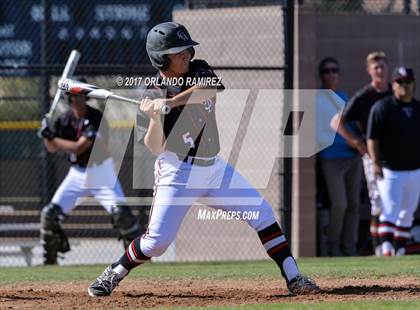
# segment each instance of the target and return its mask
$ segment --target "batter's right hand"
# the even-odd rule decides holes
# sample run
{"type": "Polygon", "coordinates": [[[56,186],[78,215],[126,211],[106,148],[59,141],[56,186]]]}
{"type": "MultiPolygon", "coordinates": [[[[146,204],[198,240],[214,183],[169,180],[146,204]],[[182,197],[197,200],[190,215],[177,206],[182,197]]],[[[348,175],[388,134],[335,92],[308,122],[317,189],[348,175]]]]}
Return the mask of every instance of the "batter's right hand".
{"type": "Polygon", "coordinates": [[[164,99],[157,99],[153,100],[147,97],[140,101],[139,108],[139,109],[145,113],[150,117],[155,120],[159,118],[162,110],[162,108],[165,104],[165,103],[164,99]]]}
{"type": "Polygon", "coordinates": [[[47,117],[44,117],[41,122],[41,126],[37,134],[39,138],[44,138],[48,140],[50,140],[54,139],[55,135],[55,134],[51,129],[49,126],[49,121],[47,117]]]}

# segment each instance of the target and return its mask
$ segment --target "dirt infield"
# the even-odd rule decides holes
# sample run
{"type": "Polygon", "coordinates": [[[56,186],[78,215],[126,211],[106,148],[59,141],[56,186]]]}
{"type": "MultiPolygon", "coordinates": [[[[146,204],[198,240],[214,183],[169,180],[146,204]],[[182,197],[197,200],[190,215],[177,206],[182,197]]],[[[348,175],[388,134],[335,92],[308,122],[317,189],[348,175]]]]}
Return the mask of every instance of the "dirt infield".
{"type": "Polygon", "coordinates": [[[305,296],[291,297],[287,295],[287,291],[281,280],[204,280],[180,280],[174,281],[152,280],[126,280],[119,286],[111,297],[101,298],[92,298],[88,297],[86,290],[89,283],[83,282],[31,284],[17,284],[3,285],[0,289],[0,309],[111,309],[145,307],[170,307],[209,306],[273,303],[285,302],[290,303],[295,302],[306,303],[326,301],[393,300],[411,300],[419,298],[420,290],[420,279],[414,278],[358,279],[319,279],[318,283],[322,288],[322,292],[314,296],[305,296]]]}

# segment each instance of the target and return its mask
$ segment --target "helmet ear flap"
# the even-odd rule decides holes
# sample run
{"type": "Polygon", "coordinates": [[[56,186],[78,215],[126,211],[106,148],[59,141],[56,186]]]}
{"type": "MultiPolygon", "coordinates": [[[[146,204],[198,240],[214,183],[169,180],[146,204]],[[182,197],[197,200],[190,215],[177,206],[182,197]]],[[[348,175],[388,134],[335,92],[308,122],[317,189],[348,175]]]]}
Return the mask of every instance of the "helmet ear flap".
{"type": "Polygon", "coordinates": [[[191,55],[191,58],[192,60],[195,54],[195,50],[194,47],[190,47],[189,50],[189,51],[191,55]]]}
{"type": "Polygon", "coordinates": [[[169,67],[170,61],[169,57],[166,55],[161,55],[160,53],[156,52],[149,52],[149,58],[152,64],[156,69],[161,70],[165,70],[169,67]]]}
{"type": "Polygon", "coordinates": [[[161,70],[165,70],[168,69],[168,68],[170,64],[170,60],[168,56],[166,55],[162,55],[162,63],[161,70]]]}

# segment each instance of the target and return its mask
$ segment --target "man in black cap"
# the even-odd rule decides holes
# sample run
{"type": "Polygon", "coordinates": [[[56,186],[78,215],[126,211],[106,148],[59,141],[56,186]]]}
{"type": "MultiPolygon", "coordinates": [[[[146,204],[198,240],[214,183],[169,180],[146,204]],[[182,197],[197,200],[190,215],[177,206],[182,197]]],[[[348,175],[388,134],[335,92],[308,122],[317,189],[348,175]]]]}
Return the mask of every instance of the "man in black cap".
{"type": "Polygon", "coordinates": [[[405,67],[397,67],[392,73],[392,83],[393,95],[376,102],[370,113],[369,118],[367,132],[369,154],[374,164],[373,169],[377,180],[379,192],[383,205],[378,232],[382,242],[382,252],[384,256],[405,255],[405,245],[410,236],[409,231],[413,221],[413,217],[420,197],[420,141],[419,137],[420,127],[420,102],[414,98],[415,88],[415,80],[413,70],[405,67]]]}

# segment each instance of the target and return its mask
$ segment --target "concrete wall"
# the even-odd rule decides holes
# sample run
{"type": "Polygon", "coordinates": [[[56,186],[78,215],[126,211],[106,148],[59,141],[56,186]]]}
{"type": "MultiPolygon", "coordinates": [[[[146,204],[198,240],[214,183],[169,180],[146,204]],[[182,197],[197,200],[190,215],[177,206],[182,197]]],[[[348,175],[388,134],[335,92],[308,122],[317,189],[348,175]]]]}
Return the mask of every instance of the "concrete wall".
{"type": "MultiPolygon", "coordinates": [[[[397,65],[405,65],[413,68],[416,74],[420,77],[420,60],[419,56],[420,46],[420,19],[416,16],[392,15],[356,15],[319,13],[315,14],[306,8],[301,11],[301,19],[310,24],[313,31],[312,40],[308,43],[312,45],[312,49],[303,49],[299,51],[301,62],[314,60],[316,65],[324,56],[332,56],[339,60],[342,73],[342,88],[351,95],[370,80],[365,69],[365,60],[368,53],[372,51],[382,50],[386,53],[389,59],[391,69],[397,65]]],[[[315,71],[310,75],[317,86],[317,78],[315,71]]],[[[416,97],[420,97],[420,89],[418,88],[416,97]]]]}

